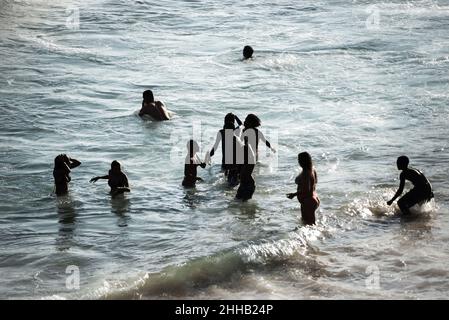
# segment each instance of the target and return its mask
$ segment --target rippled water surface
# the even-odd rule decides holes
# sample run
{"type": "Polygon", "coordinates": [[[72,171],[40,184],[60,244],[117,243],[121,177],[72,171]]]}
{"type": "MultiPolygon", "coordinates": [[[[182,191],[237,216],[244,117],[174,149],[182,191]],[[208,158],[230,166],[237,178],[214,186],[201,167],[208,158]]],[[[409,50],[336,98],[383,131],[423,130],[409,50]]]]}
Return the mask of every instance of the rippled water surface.
{"type": "Polygon", "coordinates": [[[0,298],[40,299],[67,298],[189,298],[334,299],[338,298],[399,299],[446,299],[449,288],[448,148],[449,56],[449,4],[445,1],[248,1],[146,1],[92,0],[86,1],[0,0],[0,245],[0,298]],[[261,129],[279,151],[273,155],[261,146],[261,162],[255,169],[257,188],[253,199],[244,204],[234,201],[235,191],[225,186],[216,155],[212,166],[198,172],[205,181],[192,191],[181,188],[185,144],[192,134],[200,144],[202,156],[210,148],[227,112],[234,112],[242,118],[254,112],[263,120],[261,129]],[[385,203],[396,191],[399,173],[395,167],[396,156],[406,154],[434,185],[436,199],[406,220],[385,203]],[[285,193],[295,191],[294,179],[298,172],[296,153],[306,150],[312,154],[319,177],[318,190],[321,201],[316,227],[302,227],[298,202],[285,199],[285,193]],[[53,158],[64,151],[83,163],[72,171],[69,196],[57,198],[53,194],[53,158]],[[120,198],[110,198],[106,182],[88,183],[92,176],[106,174],[112,159],[121,161],[133,191],[120,198]],[[161,123],[141,120],[138,116],[142,92],[150,88],[175,114],[172,121],[161,123]],[[245,44],[255,47],[255,59],[247,62],[239,61],[245,44]],[[71,290],[70,272],[79,269],[80,289],[71,290]]]}

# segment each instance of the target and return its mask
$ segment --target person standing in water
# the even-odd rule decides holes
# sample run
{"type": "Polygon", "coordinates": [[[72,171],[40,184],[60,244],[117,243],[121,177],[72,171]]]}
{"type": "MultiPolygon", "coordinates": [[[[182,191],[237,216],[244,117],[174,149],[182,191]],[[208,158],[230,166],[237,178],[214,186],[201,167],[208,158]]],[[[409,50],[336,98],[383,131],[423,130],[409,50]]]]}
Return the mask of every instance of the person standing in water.
{"type": "Polygon", "coordinates": [[[200,166],[205,169],[206,163],[202,162],[199,157],[197,153],[199,152],[199,147],[196,141],[190,139],[187,144],[188,153],[185,159],[184,174],[184,178],[182,184],[184,187],[191,188],[195,187],[197,181],[202,181],[201,177],[197,177],[197,167],[200,166]]]}
{"type": "Polygon", "coordinates": [[[221,141],[222,147],[222,164],[221,166],[225,176],[227,178],[229,185],[234,186],[238,184],[238,167],[236,163],[236,138],[234,134],[236,129],[243,125],[241,121],[237,116],[232,113],[228,113],[224,119],[224,124],[223,128],[218,131],[215,142],[212,148],[209,153],[207,153],[205,161],[206,163],[210,162],[209,160],[215,153],[221,141]],[[235,126],[235,122],[237,122],[238,126],[237,128],[235,126]]]}
{"type": "Polygon", "coordinates": [[[263,142],[269,148],[270,148],[273,153],[276,153],[276,150],[272,147],[270,142],[266,139],[264,135],[258,128],[261,124],[261,120],[254,114],[249,114],[245,119],[244,124],[244,128],[242,133],[242,137],[248,137],[250,145],[255,153],[256,157],[256,163],[258,159],[258,150],[259,140],[263,142]]]}
{"type": "Polygon", "coordinates": [[[409,158],[406,156],[400,156],[397,160],[397,168],[402,171],[400,175],[400,183],[399,188],[393,198],[386,203],[390,206],[403,192],[406,180],[412,182],[413,188],[407,193],[397,201],[399,207],[402,213],[407,215],[410,214],[410,208],[419,203],[426,202],[430,201],[434,196],[431,185],[427,178],[423,174],[423,173],[416,169],[408,167],[409,163],[409,158]]]}
{"type": "Polygon", "coordinates": [[[316,171],[313,166],[312,159],[309,153],[303,152],[298,154],[298,162],[302,169],[302,172],[296,177],[295,182],[297,185],[297,192],[287,194],[288,199],[292,199],[296,196],[301,205],[301,214],[303,222],[308,225],[312,225],[315,224],[315,212],[320,205],[320,201],[316,192],[316,185],[318,181],[316,171]]]}
{"type": "Polygon", "coordinates": [[[254,51],[252,47],[248,45],[246,45],[243,49],[243,60],[247,60],[252,58],[254,51]]]}
{"type": "Polygon", "coordinates": [[[142,107],[139,113],[139,116],[149,115],[150,117],[156,121],[170,120],[170,117],[168,111],[163,102],[159,101],[155,101],[153,94],[151,90],[147,90],[143,92],[143,96],[142,107]]]}
{"type": "Polygon", "coordinates": [[[111,189],[110,193],[113,195],[121,194],[125,192],[130,192],[130,190],[127,175],[121,170],[121,166],[118,161],[114,160],[111,164],[111,168],[109,171],[108,175],[95,177],[90,180],[91,183],[95,183],[98,179],[107,179],[109,185],[111,189]]]}
{"type": "Polygon", "coordinates": [[[239,187],[237,191],[236,198],[237,199],[244,201],[251,199],[255,191],[256,185],[255,181],[252,175],[256,162],[256,157],[255,153],[252,148],[250,143],[248,137],[244,137],[244,141],[242,145],[241,140],[237,138],[237,163],[243,163],[237,166],[240,168],[240,182],[239,187]]]}
{"type": "Polygon", "coordinates": [[[71,180],[70,173],[72,169],[77,167],[82,163],[77,160],[69,157],[65,154],[61,154],[54,158],[54,167],[53,174],[55,186],[55,192],[57,196],[63,195],[68,193],[68,184],[71,180]]]}

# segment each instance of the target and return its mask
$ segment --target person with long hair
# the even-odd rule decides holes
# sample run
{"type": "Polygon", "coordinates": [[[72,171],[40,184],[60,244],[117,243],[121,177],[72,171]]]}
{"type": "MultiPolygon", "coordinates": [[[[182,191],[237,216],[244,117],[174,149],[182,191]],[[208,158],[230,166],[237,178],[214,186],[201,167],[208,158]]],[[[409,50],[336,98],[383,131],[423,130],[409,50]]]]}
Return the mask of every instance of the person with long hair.
{"type": "Polygon", "coordinates": [[[77,167],[82,163],[77,160],[69,157],[65,154],[61,154],[56,156],[54,160],[54,167],[53,174],[55,186],[55,192],[57,196],[63,195],[68,193],[68,184],[71,180],[70,174],[72,169],[77,167]]]}
{"type": "Polygon", "coordinates": [[[317,174],[312,162],[310,154],[306,152],[298,153],[298,162],[302,169],[302,172],[296,177],[295,182],[297,185],[297,192],[287,194],[288,199],[292,199],[296,196],[301,205],[301,214],[303,222],[308,225],[312,225],[315,224],[315,212],[319,206],[320,202],[316,190],[316,186],[318,181],[317,174]]]}

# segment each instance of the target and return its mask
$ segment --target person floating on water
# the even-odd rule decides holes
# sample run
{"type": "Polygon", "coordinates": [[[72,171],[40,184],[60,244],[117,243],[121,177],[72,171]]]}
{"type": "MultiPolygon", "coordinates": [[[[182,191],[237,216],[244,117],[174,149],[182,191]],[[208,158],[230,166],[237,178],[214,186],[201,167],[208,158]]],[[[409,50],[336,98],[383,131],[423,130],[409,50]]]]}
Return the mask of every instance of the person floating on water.
{"type": "Polygon", "coordinates": [[[252,175],[256,162],[256,156],[254,151],[249,141],[248,137],[244,137],[243,145],[240,139],[237,139],[237,163],[239,163],[238,167],[240,168],[240,182],[239,187],[237,191],[236,198],[237,199],[244,201],[251,199],[255,191],[256,185],[255,181],[252,175]]]}
{"type": "Polygon", "coordinates": [[[242,60],[247,60],[252,58],[254,51],[252,47],[248,45],[246,45],[243,49],[243,55],[244,59],[242,60]]]}
{"type": "Polygon", "coordinates": [[[313,166],[312,159],[309,153],[303,152],[298,154],[298,162],[302,169],[302,172],[296,177],[295,182],[297,185],[297,192],[287,194],[288,199],[292,199],[296,196],[301,205],[301,214],[303,222],[308,225],[312,225],[315,224],[315,212],[320,205],[320,201],[316,192],[316,185],[318,181],[316,171],[313,166]]]}
{"type": "Polygon", "coordinates": [[[199,147],[196,141],[190,139],[187,144],[188,153],[185,159],[184,174],[184,178],[181,184],[185,187],[192,188],[196,186],[196,181],[202,181],[201,177],[197,177],[197,167],[200,166],[205,169],[206,163],[202,162],[199,157],[197,153],[199,152],[199,147]]]}
{"type": "Polygon", "coordinates": [[[390,206],[403,192],[406,180],[412,182],[413,188],[407,193],[397,201],[398,206],[403,214],[410,214],[410,208],[419,203],[427,202],[431,200],[434,196],[431,185],[427,178],[423,174],[423,173],[416,169],[408,167],[409,163],[409,158],[406,156],[400,156],[397,160],[397,168],[402,171],[400,175],[400,183],[399,188],[393,198],[386,203],[390,206]]]}
{"type": "Polygon", "coordinates": [[[237,116],[232,113],[228,113],[224,119],[224,124],[223,128],[218,131],[215,142],[210,152],[206,154],[205,163],[210,163],[209,159],[214,155],[220,142],[222,143],[222,164],[221,166],[225,176],[230,186],[234,186],[238,184],[238,175],[239,169],[236,163],[236,138],[234,134],[235,130],[242,125],[242,121],[237,116]],[[235,122],[237,122],[238,126],[237,128],[235,126],[235,122]]]}
{"type": "Polygon", "coordinates": [[[77,167],[82,163],[77,160],[69,157],[65,154],[61,154],[54,158],[54,167],[53,174],[55,186],[55,192],[57,196],[63,195],[68,193],[68,184],[71,180],[70,173],[72,169],[77,167]]]}
{"type": "Polygon", "coordinates": [[[158,121],[170,120],[170,116],[168,111],[166,107],[163,102],[159,101],[155,101],[153,94],[151,90],[147,90],[143,92],[143,96],[142,107],[139,113],[139,116],[149,115],[153,120],[158,121]]]}
{"type": "Polygon", "coordinates": [[[125,192],[130,192],[130,190],[127,175],[121,170],[121,166],[118,161],[114,160],[111,164],[111,168],[109,171],[108,175],[102,176],[98,176],[91,179],[90,182],[93,183],[100,179],[107,179],[109,185],[111,189],[111,195],[116,195],[121,194],[125,192]]]}
{"type": "Polygon", "coordinates": [[[264,135],[258,128],[261,124],[261,120],[254,114],[249,114],[245,119],[243,132],[241,133],[243,140],[245,136],[249,138],[249,142],[256,156],[256,163],[258,160],[258,150],[259,140],[266,144],[267,147],[270,148],[273,153],[276,153],[276,150],[272,147],[270,142],[266,139],[264,135]]]}

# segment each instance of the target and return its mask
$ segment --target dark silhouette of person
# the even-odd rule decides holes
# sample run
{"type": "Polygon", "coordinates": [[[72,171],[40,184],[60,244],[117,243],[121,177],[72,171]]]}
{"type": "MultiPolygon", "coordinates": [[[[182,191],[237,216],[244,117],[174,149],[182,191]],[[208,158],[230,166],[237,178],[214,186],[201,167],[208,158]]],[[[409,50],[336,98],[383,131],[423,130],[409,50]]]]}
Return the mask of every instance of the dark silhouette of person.
{"type": "Polygon", "coordinates": [[[95,177],[90,180],[91,183],[95,183],[98,179],[107,179],[109,185],[111,189],[111,195],[116,195],[121,194],[125,192],[130,192],[129,184],[128,179],[125,173],[121,169],[121,165],[118,161],[114,160],[111,164],[111,168],[109,171],[108,175],[95,177]]]}
{"type": "Polygon", "coordinates": [[[69,157],[65,154],[61,154],[56,156],[54,160],[54,167],[53,174],[55,186],[55,192],[57,196],[64,195],[68,193],[68,184],[71,180],[70,173],[72,169],[77,167],[82,163],[77,160],[69,157]]]}
{"type": "Polygon", "coordinates": [[[390,206],[403,192],[406,180],[412,182],[413,188],[402,197],[397,202],[400,209],[403,214],[410,214],[410,208],[419,203],[426,202],[430,201],[434,196],[431,185],[427,178],[423,174],[423,173],[416,169],[408,167],[409,163],[409,158],[406,156],[400,156],[397,160],[397,168],[402,171],[400,175],[400,183],[399,188],[393,198],[386,203],[390,206]]]}
{"type": "Polygon", "coordinates": [[[287,194],[288,199],[292,199],[296,196],[301,205],[301,214],[303,222],[308,225],[312,225],[315,224],[315,212],[320,205],[320,201],[316,192],[316,185],[318,181],[316,171],[313,166],[312,159],[309,153],[303,152],[298,154],[298,162],[302,169],[302,172],[296,177],[295,182],[297,185],[297,192],[287,194]]]}
{"type": "Polygon", "coordinates": [[[197,177],[197,167],[200,166],[205,169],[206,163],[202,162],[199,157],[197,153],[199,152],[199,147],[196,141],[190,139],[187,144],[188,153],[185,159],[184,174],[184,178],[182,184],[184,187],[191,188],[195,187],[197,181],[202,181],[201,177],[197,177]]]}
{"type": "Polygon", "coordinates": [[[252,47],[248,45],[246,45],[243,49],[243,54],[244,60],[248,60],[248,59],[252,58],[254,51],[252,47]]]}
{"type": "MultiPolygon", "coordinates": [[[[215,142],[212,148],[206,157],[209,156],[209,158],[213,156],[218,147],[221,141],[222,147],[222,164],[221,166],[224,173],[230,186],[234,186],[238,184],[238,178],[239,170],[238,166],[236,162],[236,140],[235,133],[238,128],[242,125],[242,121],[237,116],[232,113],[228,113],[224,119],[224,124],[223,128],[218,131],[215,142]],[[236,121],[238,125],[236,129],[235,125],[236,121]]],[[[207,157],[205,163],[209,162],[207,157]]]]}
{"type": "Polygon", "coordinates": [[[242,146],[240,139],[236,139],[238,143],[237,148],[238,156],[239,159],[239,155],[243,155],[243,164],[239,164],[240,172],[240,182],[239,187],[237,191],[236,198],[237,199],[244,201],[251,199],[255,191],[256,185],[255,181],[252,175],[255,166],[256,160],[255,152],[253,150],[249,141],[248,137],[244,137],[244,141],[242,146]]]}
{"type": "Polygon", "coordinates": [[[153,94],[151,90],[147,90],[143,92],[143,97],[142,106],[140,111],[139,116],[149,115],[153,120],[158,121],[171,120],[167,109],[163,102],[159,101],[155,101],[153,94]]]}

